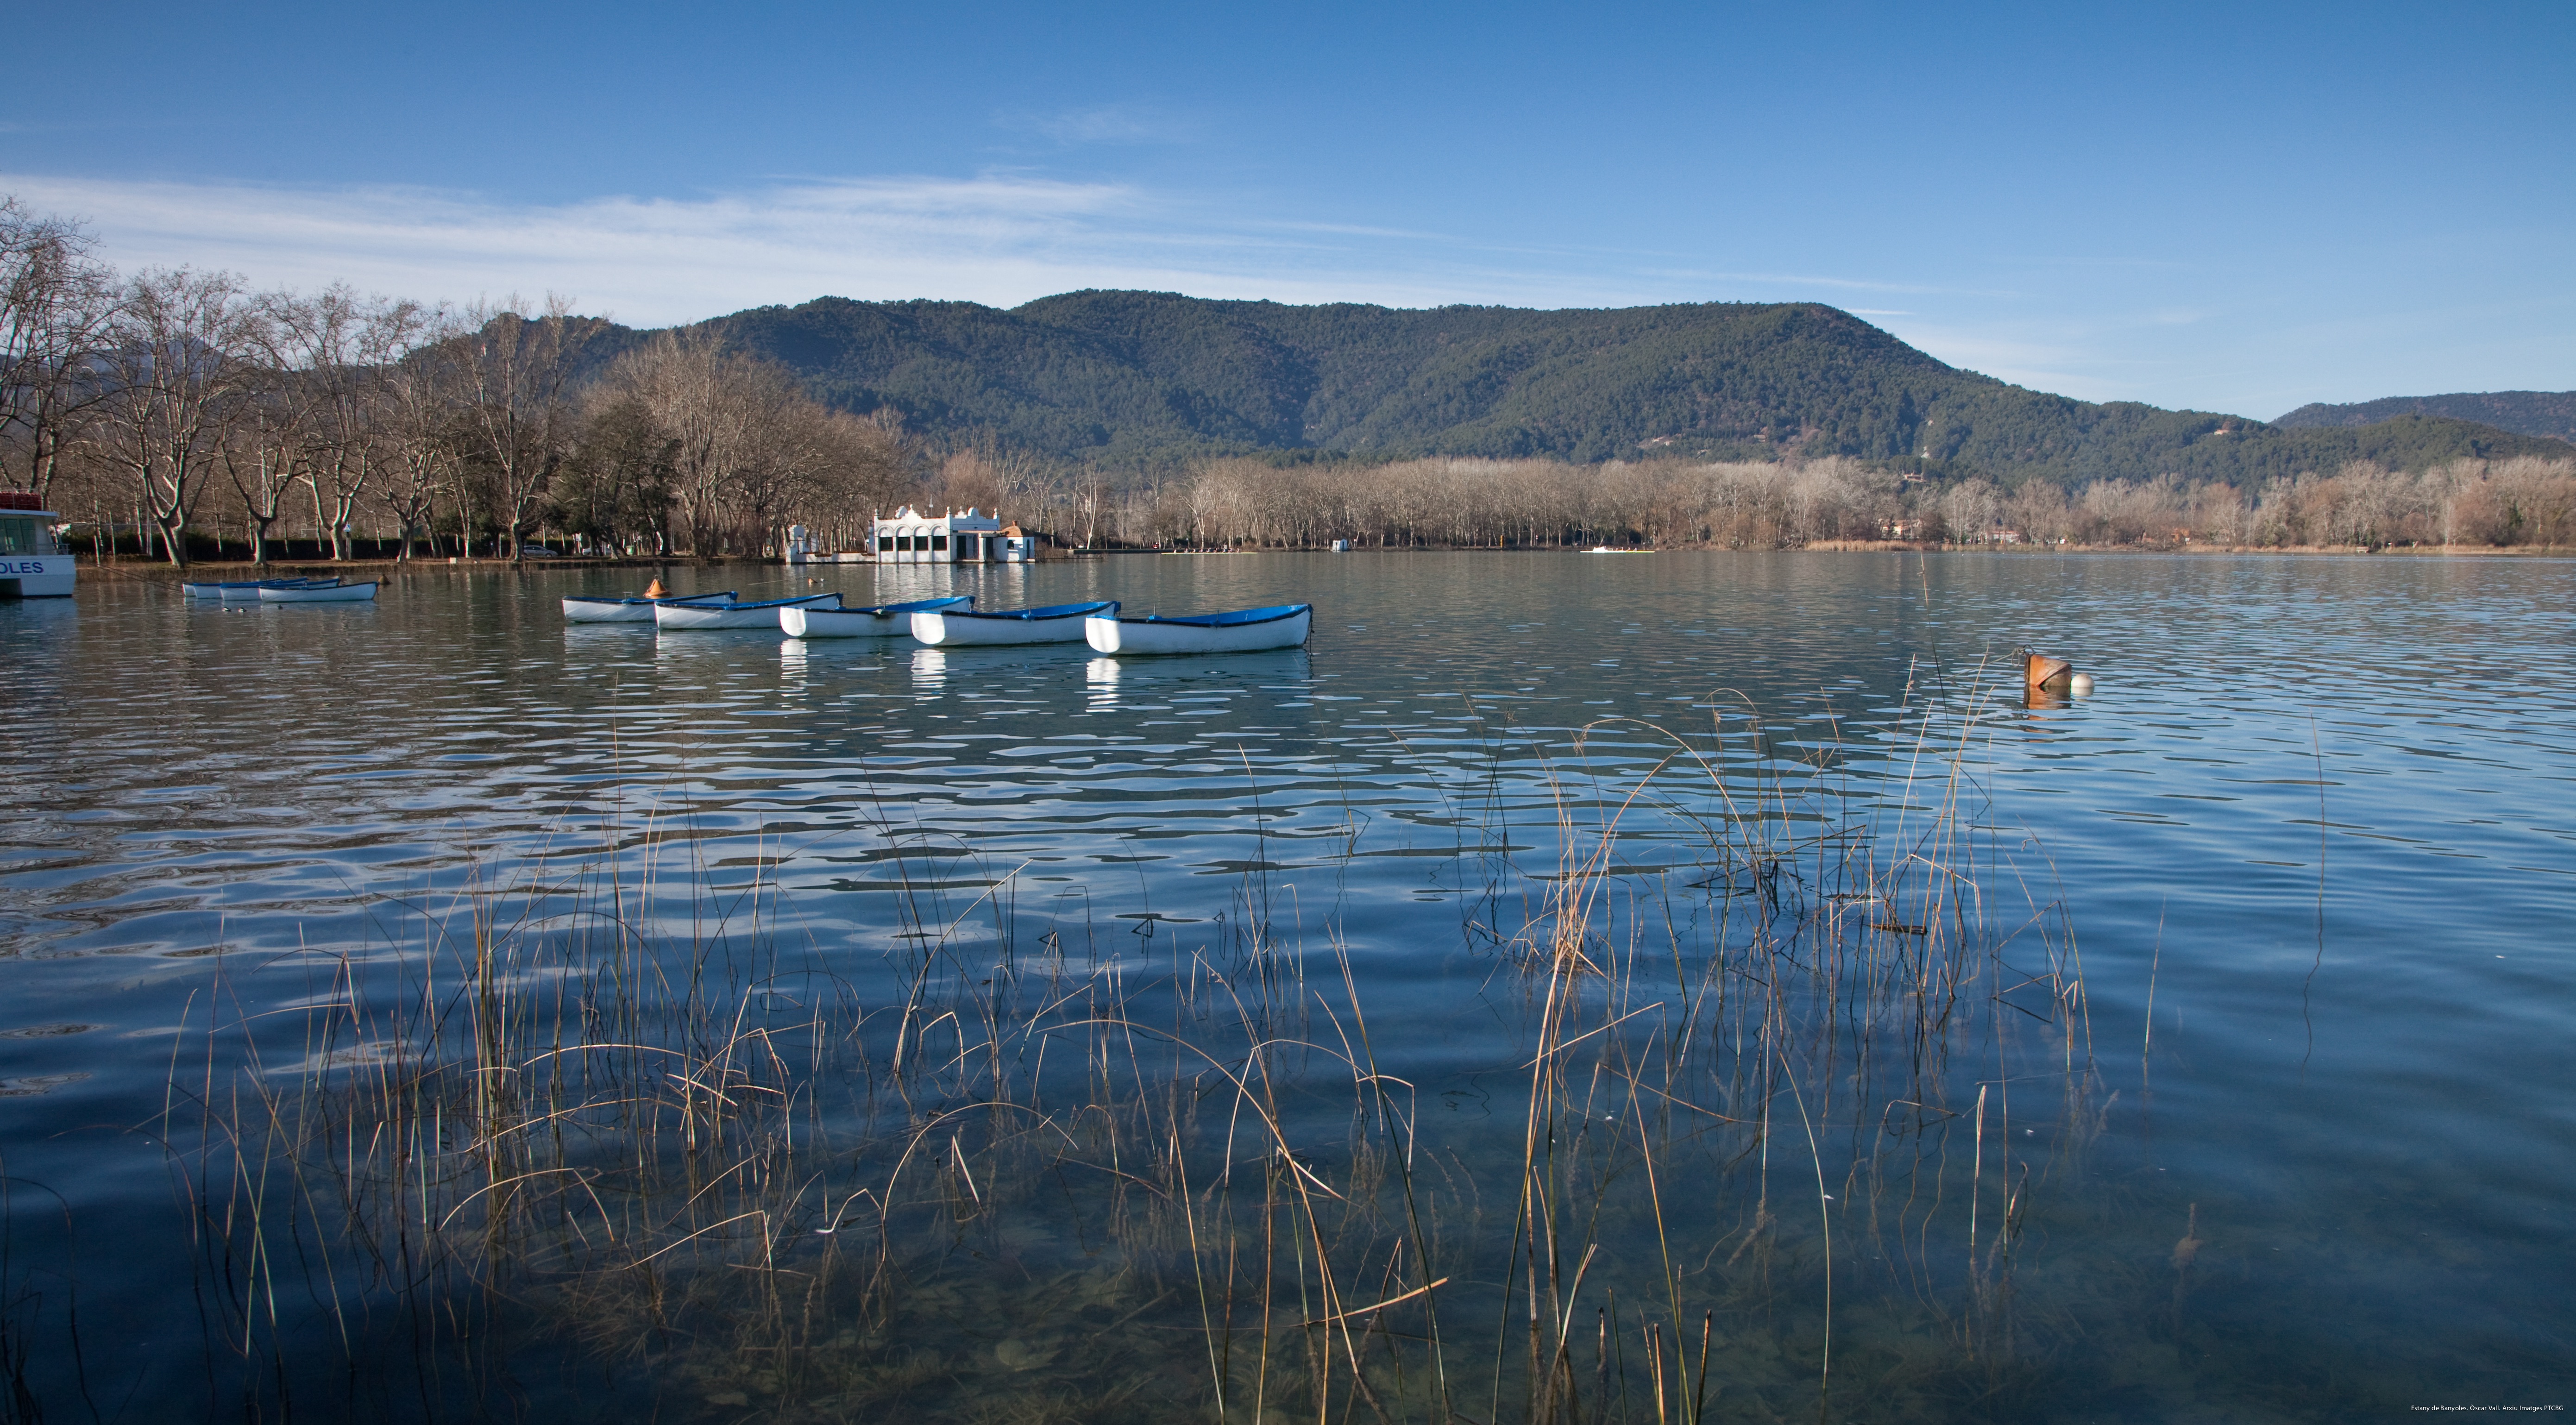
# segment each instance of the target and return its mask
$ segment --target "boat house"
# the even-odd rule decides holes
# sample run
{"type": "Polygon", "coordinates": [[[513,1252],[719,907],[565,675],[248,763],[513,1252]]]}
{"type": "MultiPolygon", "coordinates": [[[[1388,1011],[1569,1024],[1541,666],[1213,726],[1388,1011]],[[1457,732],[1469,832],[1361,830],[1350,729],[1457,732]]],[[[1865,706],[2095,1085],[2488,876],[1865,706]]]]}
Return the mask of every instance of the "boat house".
{"type": "Polygon", "coordinates": [[[935,564],[1000,562],[1005,556],[999,518],[973,510],[930,517],[907,506],[888,516],[877,517],[873,523],[872,553],[876,563],[935,564]]]}

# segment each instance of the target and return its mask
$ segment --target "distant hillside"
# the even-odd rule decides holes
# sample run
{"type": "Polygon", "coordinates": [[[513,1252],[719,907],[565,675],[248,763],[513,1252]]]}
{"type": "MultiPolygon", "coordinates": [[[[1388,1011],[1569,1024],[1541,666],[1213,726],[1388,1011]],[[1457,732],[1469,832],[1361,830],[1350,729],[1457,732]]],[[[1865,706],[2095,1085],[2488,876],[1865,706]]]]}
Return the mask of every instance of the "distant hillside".
{"type": "Polygon", "coordinates": [[[2283,430],[2237,416],[2069,400],[1950,367],[1845,312],[1816,304],[1708,304],[1555,312],[1479,306],[1406,311],[1351,303],[1303,307],[1139,292],[1080,291],[1003,310],[965,302],[820,300],[715,319],[732,342],[797,371],[820,398],[856,412],[895,407],[916,431],[955,438],[980,431],[1065,462],[1133,468],[1222,453],[1539,456],[1588,461],[1666,453],[1760,458],[1793,450],[1879,459],[1925,457],[1947,471],[2069,480],[2168,473],[2245,482],[2367,458],[2408,468],[2463,454],[2565,453],[2565,448],[2462,421],[2420,417],[2354,429],[2283,430]]]}
{"type": "Polygon", "coordinates": [[[2562,392],[2510,391],[2388,398],[2353,404],[2309,403],[2281,417],[2272,424],[2293,428],[2350,427],[2368,425],[2402,415],[2420,415],[2478,422],[2513,433],[2576,442],[2576,391],[2562,392]]]}

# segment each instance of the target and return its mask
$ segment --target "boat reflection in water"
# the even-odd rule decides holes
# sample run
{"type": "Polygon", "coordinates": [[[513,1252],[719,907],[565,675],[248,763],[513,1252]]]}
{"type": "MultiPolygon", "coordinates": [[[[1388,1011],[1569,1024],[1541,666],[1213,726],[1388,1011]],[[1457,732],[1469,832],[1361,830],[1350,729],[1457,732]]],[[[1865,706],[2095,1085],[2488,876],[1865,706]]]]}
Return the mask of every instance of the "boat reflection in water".
{"type": "Polygon", "coordinates": [[[947,680],[950,656],[941,649],[929,647],[914,648],[911,664],[911,681],[916,692],[934,693],[944,690],[947,680]]]}
{"type": "Polygon", "coordinates": [[[1085,676],[1088,710],[1095,713],[1113,711],[1119,707],[1118,696],[1122,672],[1119,660],[1106,656],[1090,658],[1085,665],[1085,676]]]}

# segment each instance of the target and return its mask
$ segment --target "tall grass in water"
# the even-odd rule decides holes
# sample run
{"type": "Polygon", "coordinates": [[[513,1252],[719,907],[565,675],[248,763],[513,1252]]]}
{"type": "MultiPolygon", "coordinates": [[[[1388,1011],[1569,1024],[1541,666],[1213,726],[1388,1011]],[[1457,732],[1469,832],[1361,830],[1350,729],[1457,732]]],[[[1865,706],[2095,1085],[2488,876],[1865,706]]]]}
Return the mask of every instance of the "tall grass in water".
{"type": "Polygon", "coordinates": [[[194,1212],[225,1411],[442,1416],[470,1410],[674,1419],[1678,1421],[1836,1412],[1836,1392],[1912,1397],[1928,1415],[2022,1388],[2037,1349],[2013,1286],[2031,1204],[2097,1129],[2078,969],[2061,915],[1984,819],[1968,716],[1928,717],[1865,781],[1839,770],[1858,749],[1792,748],[1732,714],[1705,735],[1604,723],[1553,759],[1504,738],[1493,757],[1535,766],[1461,811],[1487,971],[1472,1043],[1425,1052],[1459,1017],[1370,994],[1374,969],[1413,949],[1356,941],[1267,868],[1245,873],[1223,914],[1198,922],[1031,915],[1011,869],[897,856],[898,949],[879,966],[786,933],[765,875],[695,868],[665,885],[651,855],[605,855],[422,910],[422,942],[370,960],[312,957],[313,991],[291,1016],[228,1013],[173,1084],[166,1128],[194,1212]],[[289,1063],[272,1062],[283,1023],[301,1029],[289,1063]]]}

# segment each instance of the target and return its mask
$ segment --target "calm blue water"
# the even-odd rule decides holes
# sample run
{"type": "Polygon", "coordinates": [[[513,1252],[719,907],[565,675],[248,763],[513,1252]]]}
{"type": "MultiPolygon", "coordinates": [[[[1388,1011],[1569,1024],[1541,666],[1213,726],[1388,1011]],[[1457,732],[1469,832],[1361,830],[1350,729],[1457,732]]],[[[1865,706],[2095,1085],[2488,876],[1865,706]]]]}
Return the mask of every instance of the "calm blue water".
{"type": "MultiPolygon", "coordinates": [[[[1950,1402],[1946,1418],[2305,1420],[2446,1404],[2576,1404],[2576,1112],[2568,1101],[2576,1000],[2576,565],[2565,561],[1667,554],[1137,557],[984,572],[707,570],[699,582],[758,596],[836,586],[860,603],[971,589],[993,607],[1115,596],[1134,613],[1315,601],[1314,639],[1299,653],[1115,663],[1078,648],[956,651],[564,624],[555,597],[632,583],[602,574],[398,576],[375,606],[193,609],[165,586],[94,582],[74,602],[0,605],[12,802],[0,832],[0,1141],[10,1185],[9,1331],[58,1402],[74,1277],[86,1398],[135,1419],[184,1394],[208,1335],[190,1301],[189,1235],[152,1123],[213,997],[255,1014],[310,1001],[311,977],[277,968],[316,948],[386,961],[418,952],[411,911],[618,847],[680,880],[750,889],[783,937],[866,968],[927,925],[966,917],[1081,940],[1095,955],[1223,937],[1257,883],[1284,934],[1350,947],[1389,1063],[1453,1107],[1487,1091],[1475,1068],[1494,1057],[1492,862],[1546,851],[1545,779],[1611,789],[1661,756],[1657,726],[1726,746],[1732,772],[1812,764],[1850,801],[1904,804],[1927,712],[1979,770],[1970,820],[2012,855],[1999,903],[2061,906],[2080,955],[2104,1138],[2092,1176],[2046,1201],[2021,1259],[2049,1362],[2023,1396],[1950,1402]],[[2090,697],[2042,709],[1980,691],[2021,643],[2063,653],[2099,679],[2090,697]],[[2167,1260],[2187,1232],[2200,1241],[2187,1300],[2167,1260]]],[[[1641,873],[1694,854],[1671,819],[1640,816],[1620,860],[1641,873]]],[[[1835,1417],[1868,1420],[1869,1306],[1843,1303],[1852,1381],[1835,1417]]],[[[1424,1129],[1466,1146],[1487,1130],[1461,1112],[1424,1129]]]]}

